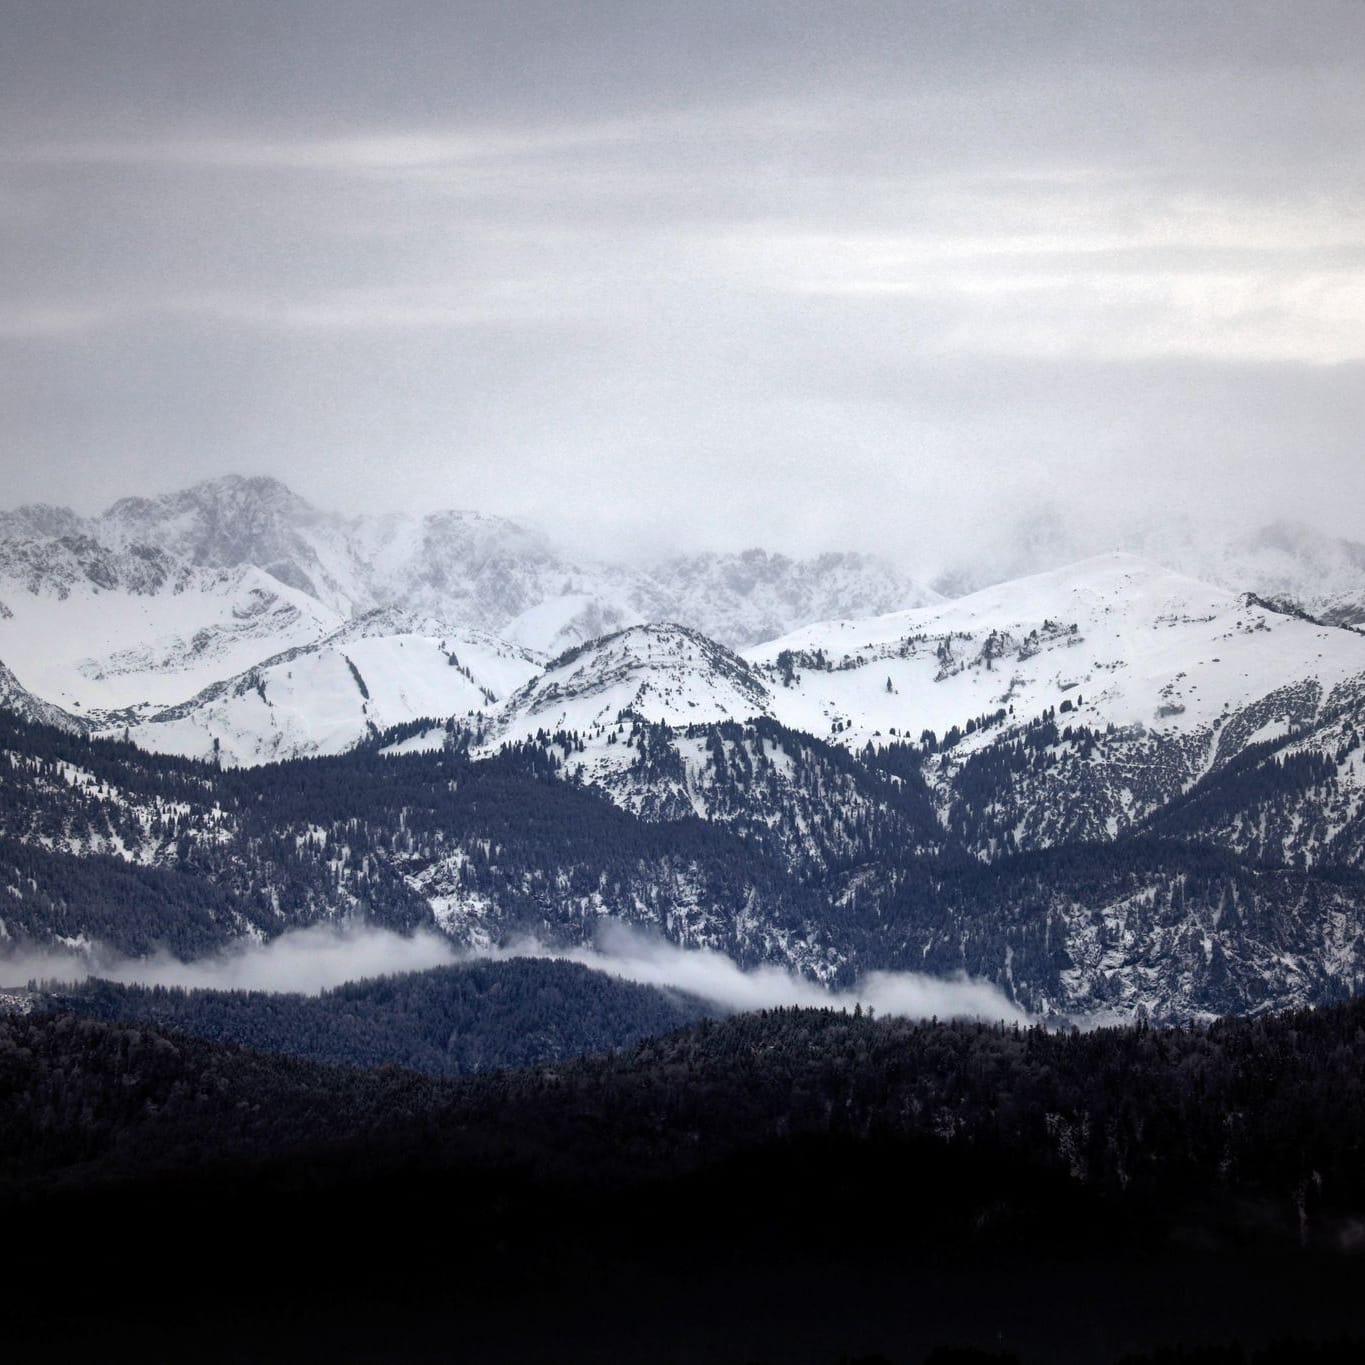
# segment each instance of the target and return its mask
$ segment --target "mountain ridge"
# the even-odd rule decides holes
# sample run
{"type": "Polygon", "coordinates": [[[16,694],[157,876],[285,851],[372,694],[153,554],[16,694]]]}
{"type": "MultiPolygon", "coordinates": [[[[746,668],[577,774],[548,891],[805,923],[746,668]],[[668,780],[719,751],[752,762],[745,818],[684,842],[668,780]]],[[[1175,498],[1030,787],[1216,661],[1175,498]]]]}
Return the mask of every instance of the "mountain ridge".
{"type": "MultiPolygon", "coordinates": [[[[61,534],[0,544],[0,564],[15,569],[0,592],[0,703],[14,720],[0,828],[0,916],[10,940],[78,944],[106,938],[122,951],[195,951],[358,915],[403,932],[424,926],[474,950],[501,949],[516,935],[581,947],[602,919],[622,919],[685,946],[842,985],[866,970],[966,974],[996,984],[1017,1007],[1052,1017],[1188,1017],[1337,998],[1365,982],[1365,930],[1358,881],[1365,864],[1365,636],[1250,591],[1235,592],[1124,552],[1104,554],[949,600],[807,622],[738,652],[684,620],[616,621],[625,570],[573,580],[544,542],[495,518],[343,519],[317,512],[280,485],[224,481],[212,494],[116,503],[119,530],[101,542],[57,508],[22,509],[2,525],[61,534]],[[347,557],[351,525],[373,534],[374,584],[437,549],[411,604],[366,606],[347,557]],[[496,588],[516,630],[568,644],[553,656],[427,610],[433,600],[473,602],[496,588]],[[50,672],[93,690],[44,695],[5,652],[6,640],[50,672]],[[344,614],[284,578],[316,585],[325,575],[344,614]],[[238,559],[284,555],[283,577],[238,559]],[[521,553],[526,574],[498,589],[499,575],[521,553]],[[530,603],[554,566],[556,595],[530,603]]],[[[756,552],[693,560],[687,592],[743,605],[781,581],[791,562],[756,552]]],[[[826,600],[844,600],[838,555],[806,566],[834,580],[826,600]]]]}
{"type": "MultiPolygon", "coordinates": [[[[319,509],[273,478],[230,475],[156,498],[124,497],[96,517],[81,517],[67,509],[38,503],[0,514],[0,545],[75,538],[126,555],[155,553],[183,566],[220,569],[258,568],[292,588],[309,593],[334,614],[348,616],[383,606],[425,610],[450,623],[500,631],[540,602],[582,593],[599,597],[616,627],[673,617],[687,620],[726,643],[750,643],[771,633],[764,612],[775,621],[801,614],[811,619],[833,614],[840,595],[865,603],[871,593],[889,605],[936,598],[882,562],[865,555],[825,553],[802,561],[756,549],[733,554],[676,555],[639,568],[567,559],[540,530],[479,511],[440,510],[423,514],[389,513],[349,517],[319,509]],[[831,585],[828,580],[838,570],[854,581],[831,585]]],[[[522,642],[555,653],[553,639],[522,642]]]]}

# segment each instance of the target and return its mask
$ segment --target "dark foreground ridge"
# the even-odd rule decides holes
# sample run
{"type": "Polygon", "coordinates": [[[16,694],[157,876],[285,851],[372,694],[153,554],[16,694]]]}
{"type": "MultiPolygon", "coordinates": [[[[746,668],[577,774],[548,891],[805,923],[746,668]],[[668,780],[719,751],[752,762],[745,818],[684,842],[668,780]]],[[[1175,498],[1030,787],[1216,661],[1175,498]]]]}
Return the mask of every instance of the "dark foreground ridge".
{"type": "Polygon", "coordinates": [[[1167,1343],[1364,1340],[1365,1001],[1197,1030],[1128,1029],[1069,1035],[968,1024],[918,1024],[824,1011],[773,1011],[694,1026],[613,1056],[451,1082],[387,1066],[367,1072],[327,1067],[165,1033],[56,1015],[0,1019],[0,1182],[8,1238],[9,1340],[72,1359],[129,1350],[145,1359],[833,1361],[863,1357],[916,1363],[945,1342],[1016,1354],[1021,1361],[1110,1361],[1167,1343]]]}
{"type": "Polygon", "coordinates": [[[314,995],[236,990],[196,990],[128,985],[95,979],[44,994],[50,1008],[112,1023],[153,1025],[217,1042],[236,1043],[316,1061],[358,1067],[394,1064],[439,1076],[467,1075],[504,1067],[539,1065],[624,1047],[718,1013],[713,1006],[681,992],[635,984],[576,963],[542,958],[467,963],[350,982],[314,995]]]}

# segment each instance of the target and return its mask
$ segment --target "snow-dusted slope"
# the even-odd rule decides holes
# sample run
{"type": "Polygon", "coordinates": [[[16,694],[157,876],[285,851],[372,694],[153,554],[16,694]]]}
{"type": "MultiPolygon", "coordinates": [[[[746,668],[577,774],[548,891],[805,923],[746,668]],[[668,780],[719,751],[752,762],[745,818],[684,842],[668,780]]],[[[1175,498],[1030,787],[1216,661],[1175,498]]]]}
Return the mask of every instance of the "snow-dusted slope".
{"type": "MultiPolygon", "coordinates": [[[[523,650],[472,632],[425,634],[395,628],[405,623],[377,613],[337,631],[321,643],[289,651],[234,678],[211,687],[185,703],[158,711],[139,722],[116,730],[148,750],[246,765],[304,756],[345,752],[372,734],[424,718],[475,717],[490,710],[510,691],[538,670],[540,664],[523,650]]],[[[413,737],[406,744],[440,744],[439,732],[413,737]]]]}
{"type": "Polygon", "coordinates": [[[678,625],[636,626],[568,651],[509,699],[490,732],[489,744],[512,742],[545,732],[572,731],[585,738],[600,736],[634,719],[670,726],[721,722],[766,714],[769,702],[768,688],[739,656],[697,632],[678,625]]]}
{"type": "Polygon", "coordinates": [[[1003,708],[1021,721],[1058,707],[1086,726],[1138,727],[1172,735],[1202,733],[1226,716],[1290,683],[1313,678],[1325,693],[1365,672],[1365,636],[1276,613],[1228,591],[1187,578],[1131,556],[1118,553],[984,590],[943,605],[861,621],[838,621],[807,627],[745,653],[773,684],[773,711],[783,723],[856,746],[895,735],[918,740],[925,729],[943,734],[1003,708]]]}
{"type": "Polygon", "coordinates": [[[44,579],[33,592],[0,579],[0,652],[29,691],[76,713],[161,705],[179,701],[274,654],[315,641],[338,626],[340,619],[308,595],[287,587],[256,568],[223,569],[183,568],[131,585],[124,576],[84,577],[60,584],[44,579]]]}

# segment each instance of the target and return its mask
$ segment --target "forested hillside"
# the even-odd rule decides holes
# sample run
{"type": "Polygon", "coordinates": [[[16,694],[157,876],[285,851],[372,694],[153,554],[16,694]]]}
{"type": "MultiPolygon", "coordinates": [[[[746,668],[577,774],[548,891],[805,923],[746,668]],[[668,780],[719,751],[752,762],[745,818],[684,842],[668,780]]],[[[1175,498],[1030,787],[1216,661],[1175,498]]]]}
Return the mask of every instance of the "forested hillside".
{"type": "Polygon", "coordinates": [[[143,1024],[322,1062],[369,1068],[389,1063],[440,1076],[554,1062],[625,1047],[715,1013],[713,1008],[694,998],[626,982],[573,963],[540,959],[518,959],[505,962],[479,962],[348,983],[316,995],[128,986],[97,980],[48,992],[30,1007],[59,1010],[111,1023],[143,1024]]]}
{"type": "MultiPolygon", "coordinates": [[[[134,956],[165,949],[182,958],[320,922],[361,921],[403,932],[427,926],[474,950],[530,938],[551,945],[588,944],[608,920],[639,925],[680,946],[718,949],[746,968],[769,961],[841,986],[877,969],[969,975],[993,982],[1022,1009],[1041,1016],[1189,1018],[1327,1002],[1355,993],[1365,979],[1365,883],[1353,863],[1291,866],[1230,849],[1189,822],[1197,812],[1236,798],[1257,769],[1254,751],[1126,837],[1045,847],[983,862],[935,818],[922,745],[889,746],[858,758],[768,722],[691,727],[680,732],[623,719],[613,799],[574,777],[582,736],[547,732],[476,759],[456,730],[434,751],[390,753],[401,732],[343,756],[229,770],[0,717],[0,921],[11,946],[93,941],[134,956]]],[[[1271,764],[1280,783],[1301,779],[1271,764]]]]}
{"type": "Polygon", "coordinates": [[[614,917],[655,926],[676,942],[714,944],[747,963],[782,955],[830,962],[830,931],[819,924],[817,898],[739,838],[695,818],[654,824],[637,820],[598,793],[556,779],[554,759],[537,746],[517,746],[475,763],[460,749],[389,756],[372,747],[339,757],[227,770],[0,717],[0,762],[7,766],[0,798],[0,883],[9,888],[0,913],[8,938],[42,944],[82,933],[128,953],[145,953],[155,944],[188,956],[252,930],[269,937],[292,927],[353,916],[396,930],[437,926],[461,944],[482,945],[526,934],[553,942],[590,940],[598,919],[614,917]],[[191,882],[208,887],[207,907],[195,906],[191,882]],[[130,879],[152,888],[147,898],[130,892],[130,879]]]}
{"type": "MultiPolygon", "coordinates": [[[[1152,1345],[1181,1335],[1183,1284],[1200,1285],[1200,1330],[1227,1319],[1251,1342],[1289,1320],[1325,1339],[1359,1324],[1359,1228],[1365,1220],[1365,1006],[1170,1031],[1142,1028],[1068,1034],[964,1024],[917,1024],[828,1011],[774,1011],[703,1024],[601,1059],[445,1082],[393,1068],[356,1073],[63,1014],[0,1019],[0,1190],[30,1252],[19,1282],[38,1293],[44,1249],[118,1231],[124,1253],[47,1332],[52,1341],[147,1321],[128,1276],[153,1271],[196,1313],[221,1292],[221,1277],[253,1220],[293,1229],[285,1244],[253,1238],[253,1265],[263,1284],[207,1355],[260,1330],[321,1340],[386,1303],[382,1324],[433,1347],[458,1321],[472,1341],[501,1343],[488,1359],[549,1359],[544,1328],[559,1325],[563,1359],[585,1359],[632,1331],[677,1326],[675,1348],[743,1361],[725,1327],[745,1314],[794,1348],[777,1358],[835,1360],[809,1348],[828,1294],[865,1304],[866,1342],[903,1361],[906,1343],[982,1339],[981,1294],[992,1295],[987,1326],[1016,1350],[1045,1330],[1027,1308],[1042,1293],[1065,1294],[1068,1315],[1047,1320],[1048,1361],[1117,1360],[1116,1341],[1152,1345]],[[366,1268],[334,1310],[325,1291],[341,1249],[366,1268]],[[716,1311],[679,1324],[668,1284],[705,1297],[716,1311]],[[410,1219],[444,1230],[434,1247],[390,1236],[410,1219]],[[776,1328],[764,1305],[782,1283],[788,1314],[776,1328]],[[624,1317],[606,1310],[626,1284],[634,1297],[624,1317]],[[1226,1316],[1206,1298],[1230,1294],[1226,1316]]],[[[12,1340],[33,1340],[35,1301],[16,1296],[12,1340]]]]}

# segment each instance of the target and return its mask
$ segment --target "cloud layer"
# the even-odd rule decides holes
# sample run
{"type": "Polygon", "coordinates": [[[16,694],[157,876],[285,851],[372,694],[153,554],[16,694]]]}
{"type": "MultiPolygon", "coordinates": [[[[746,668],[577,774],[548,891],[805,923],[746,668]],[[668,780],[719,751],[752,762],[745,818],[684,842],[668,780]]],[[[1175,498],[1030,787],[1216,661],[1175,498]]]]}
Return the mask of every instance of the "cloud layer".
{"type": "Polygon", "coordinates": [[[1024,1022],[1028,1017],[992,984],[964,977],[940,978],[909,972],[873,972],[864,977],[852,989],[834,992],[778,966],[761,966],[745,971],[726,955],[712,950],[683,949],[625,924],[605,922],[593,948],[557,953],[531,947],[528,954],[559,956],[642,984],[684,991],[728,1010],[743,1011],[790,1006],[852,1008],[860,1004],[881,1013],[916,1018],[978,1017],[1024,1022]]]}
{"type": "Polygon", "coordinates": [[[268,942],[242,941],[219,953],[185,963],[165,953],[145,958],[125,958],[96,948],[85,952],[28,952],[0,957],[0,981],[13,985],[30,980],[74,981],[94,976],[122,983],[198,989],[245,990],[314,994],[350,980],[421,970],[458,961],[460,957],[448,940],[428,931],[405,936],[377,928],[319,925],[287,932],[268,942]]]}
{"type": "MultiPolygon", "coordinates": [[[[642,984],[686,992],[727,1010],[742,1011],[787,1006],[851,1008],[860,1003],[882,1013],[918,1017],[966,1016],[1023,1021],[1027,1017],[991,984],[966,978],[942,979],[911,973],[872,972],[849,991],[833,992],[776,965],[744,970],[724,954],[709,950],[686,950],[621,923],[605,922],[593,947],[554,950],[531,940],[483,955],[501,960],[523,957],[553,957],[642,984]]],[[[474,959],[437,934],[419,933],[409,937],[374,928],[315,926],[285,933],[265,944],[243,943],[216,955],[187,963],[162,955],[146,959],[123,959],[96,952],[23,954],[0,959],[0,984],[16,985],[29,980],[71,981],[96,976],[124,983],[206,989],[315,993],[351,980],[420,970],[474,959]]]]}

